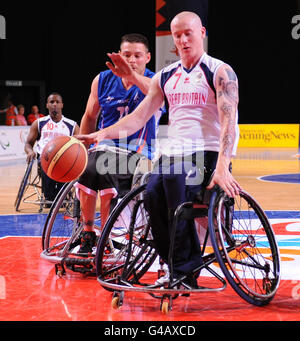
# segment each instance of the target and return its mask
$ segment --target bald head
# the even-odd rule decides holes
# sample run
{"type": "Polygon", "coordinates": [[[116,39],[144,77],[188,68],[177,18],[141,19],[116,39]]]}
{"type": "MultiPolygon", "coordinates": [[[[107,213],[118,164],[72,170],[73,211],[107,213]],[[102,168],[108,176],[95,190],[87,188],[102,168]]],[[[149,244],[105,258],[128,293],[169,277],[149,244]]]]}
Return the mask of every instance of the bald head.
{"type": "Polygon", "coordinates": [[[204,46],[203,42],[205,37],[206,31],[202,24],[200,17],[196,13],[184,11],[176,15],[173,19],[171,23],[171,30],[174,42],[177,49],[180,55],[182,60],[185,67],[189,68],[196,64],[204,52],[204,46]]]}
{"type": "Polygon", "coordinates": [[[180,23],[184,22],[188,22],[192,25],[194,25],[200,29],[202,28],[202,22],[200,18],[196,13],[187,11],[183,11],[176,15],[171,22],[171,32],[172,30],[172,26],[173,28],[180,23]]]}

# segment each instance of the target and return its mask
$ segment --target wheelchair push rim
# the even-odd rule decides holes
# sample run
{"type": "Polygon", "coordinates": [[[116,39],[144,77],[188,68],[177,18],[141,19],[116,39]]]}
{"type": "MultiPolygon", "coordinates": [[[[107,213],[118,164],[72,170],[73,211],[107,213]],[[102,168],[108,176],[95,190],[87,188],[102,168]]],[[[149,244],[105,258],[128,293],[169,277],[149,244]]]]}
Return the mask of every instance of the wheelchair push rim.
{"type": "Polygon", "coordinates": [[[213,247],[220,266],[224,275],[234,290],[244,299],[250,303],[259,306],[264,305],[270,302],[274,296],[279,286],[280,280],[280,260],[278,247],[274,233],[266,215],[255,200],[246,191],[241,191],[238,197],[234,199],[229,198],[222,192],[215,192],[211,199],[209,214],[209,226],[213,247]]]}
{"type": "Polygon", "coordinates": [[[105,282],[107,277],[111,282],[111,277],[116,279],[121,272],[122,278],[126,278],[126,282],[137,281],[150,268],[157,255],[153,247],[151,240],[146,240],[149,232],[148,216],[143,208],[143,198],[144,190],[146,186],[142,185],[128,193],[115,208],[110,215],[108,220],[105,225],[103,230],[97,247],[97,251],[95,259],[96,271],[97,277],[105,282]],[[142,263],[146,257],[148,263],[144,265],[142,263]],[[138,261],[132,262],[134,257],[138,257],[138,261]]]}

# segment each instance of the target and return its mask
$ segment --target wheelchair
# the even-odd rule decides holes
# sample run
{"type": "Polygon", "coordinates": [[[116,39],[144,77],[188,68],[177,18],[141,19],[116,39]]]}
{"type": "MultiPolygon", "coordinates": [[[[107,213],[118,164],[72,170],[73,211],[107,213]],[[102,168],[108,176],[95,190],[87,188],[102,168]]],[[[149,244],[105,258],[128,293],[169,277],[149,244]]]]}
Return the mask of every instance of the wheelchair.
{"type": "Polygon", "coordinates": [[[52,204],[52,201],[45,200],[42,192],[41,179],[41,171],[38,164],[38,160],[32,159],[27,165],[24,175],[20,184],[19,188],[14,205],[17,212],[20,211],[20,207],[21,203],[32,204],[39,206],[39,213],[43,212],[43,208],[47,206],[52,204]],[[37,170],[34,172],[34,166],[35,162],[37,170]]]}
{"type": "Polygon", "coordinates": [[[202,292],[216,292],[224,290],[228,282],[236,293],[247,302],[256,306],[263,306],[269,303],[275,295],[280,282],[280,256],[275,236],[271,226],[263,210],[251,195],[242,190],[236,198],[229,198],[218,186],[211,190],[204,190],[200,193],[196,202],[186,202],[177,207],[174,216],[170,239],[168,264],[164,264],[158,255],[151,232],[151,224],[148,213],[144,206],[144,198],[146,183],[135,188],[124,197],[114,209],[105,225],[98,243],[95,261],[97,280],[104,289],[112,292],[111,307],[117,309],[122,306],[126,292],[146,293],[160,300],[160,311],[165,314],[172,310],[174,298],[202,292]],[[197,286],[190,285],[187,274],[175,279],[173,275],[172,265],[175,231],[178,219],[186,219],[195,221],[195,226],[200,220],[203,232],[200,237],[202,265],[195,269],[192,274],[197,280],[197,286]],[[169,281],[164,283],[155,281],[166,273],[165,265],[169,271],[169,281]],[[203,286],[200,275],[204,272],[209,276],[208,285],[206,280],[203,286]],[[126,212],[131,212],[130,217],[124,218],[126,212]]]}
{"type": "MultiPolygon", "coordinates": [[[[78,252],[80,245],[81,234],[83,230],[80,202],[76,194],[76,187],[77,179],[64,185],[56,197],[49,211],[44,225],[42,237],[42,251],[40,257],[54,264],[56,273],[60,277],[66,274],[66,269],[86,275],[95,275],[95,265],[94,260],[96,252],[96,246],[91,254],[81,254],[78,252]]],[[[133,188],[139,185],[144,179],[143,174],[147,172],[152,167],[151,163],[146,157],[142,157],[139,162],[134,173],[131,186],[133,188]]],[[[95,212],[94,228],[98,240],[101,233],[101,218],[100,213],[95,212]]],[[[117,197],[115,200],[112,200],[111,209],[115,206],[120,198],[117,197]]]]}

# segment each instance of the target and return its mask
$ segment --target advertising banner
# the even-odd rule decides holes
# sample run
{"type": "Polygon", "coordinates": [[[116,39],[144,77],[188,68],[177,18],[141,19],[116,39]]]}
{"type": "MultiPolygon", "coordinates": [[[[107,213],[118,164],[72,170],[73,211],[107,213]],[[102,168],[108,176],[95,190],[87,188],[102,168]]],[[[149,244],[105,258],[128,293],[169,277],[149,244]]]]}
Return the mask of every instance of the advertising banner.
{"type": "Polygon", "coordinates": [[[292,147],[299,148],[299,124],[239,124],[240,133],[240,137],[238,147],[283,147],[287,148],[292,147]]]}
{"type": "Polygon", "coordinates": [[[24,151],[25,142],[31,126],[15,126],[17,127],[0,126],[0,162],[25,158],[26,154],[24,151]]]}

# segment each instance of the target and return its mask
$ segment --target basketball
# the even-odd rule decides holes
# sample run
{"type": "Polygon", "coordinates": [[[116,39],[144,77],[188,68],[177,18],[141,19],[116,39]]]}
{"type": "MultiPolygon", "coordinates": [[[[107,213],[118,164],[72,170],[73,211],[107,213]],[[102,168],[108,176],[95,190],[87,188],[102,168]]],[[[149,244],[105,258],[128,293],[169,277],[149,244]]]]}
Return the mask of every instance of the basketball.
{"type": "Polygon", "coordinates": [[[88,157],[86,149],[82,142],[74,137],[68,136],[59,136],[48,142],[44,148],[41,157],[41,165],[45,173],[52,179],[58,182],[69,182],[78,178],[84,171],[87,165],[88,157]]]}

